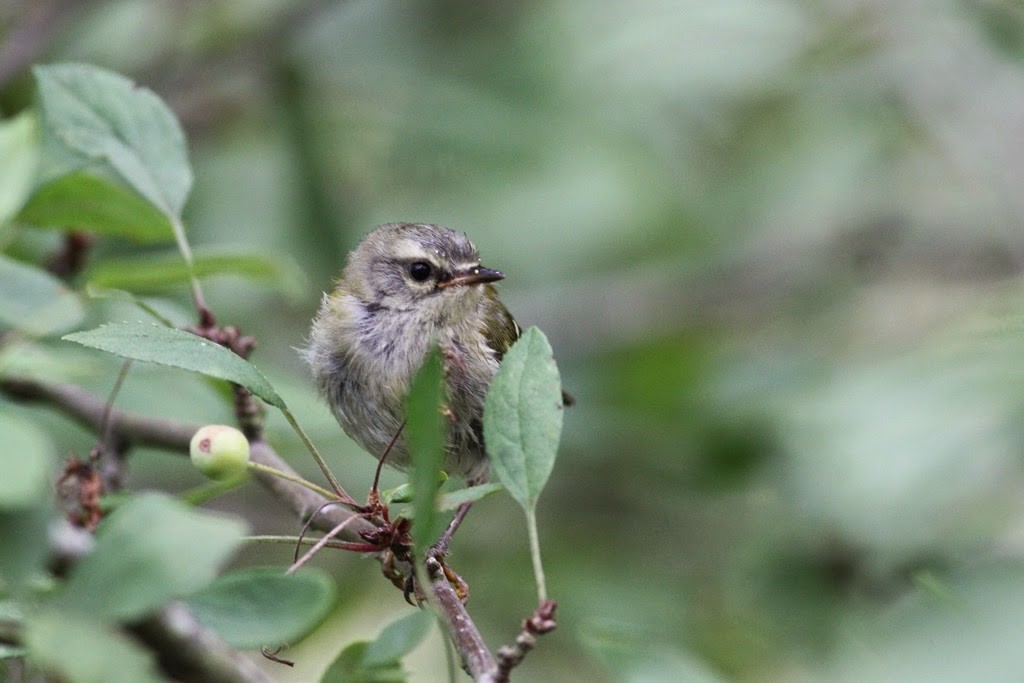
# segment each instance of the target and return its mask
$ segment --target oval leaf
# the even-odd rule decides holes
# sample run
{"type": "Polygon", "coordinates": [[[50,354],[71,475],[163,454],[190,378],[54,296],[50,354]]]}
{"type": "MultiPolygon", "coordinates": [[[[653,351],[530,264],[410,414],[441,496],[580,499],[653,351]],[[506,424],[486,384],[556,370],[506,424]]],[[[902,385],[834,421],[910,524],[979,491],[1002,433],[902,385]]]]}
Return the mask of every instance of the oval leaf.
{"type": "Polygon", "coordinates": [[[320,683],[403,683],[408,680],[399,662],[395,661],[388,662],[374,666],[367,665],[364,661],[365,655],[370,644],[366,641],[357,641],[348,645],[335,659],[321,677],[320,683]]]}
{"type": "Polygon", "coordinates": [[[321,621],[334,604],[334,586],[328,577],[320,572],[305,570],[301,574],[285,575],[278,568],[254,568],[221,576],[186,601],[197,619],[215,631],[231,646],[245,649],[256,648],[269,643],[291,643],[301,638],[321,621]]]}
{"type": "Polygon", "coordinates": [[[132,359],[156,363],[201,373],[208,376],[233,382],[246,388],[269,404],[285,409],[285,404],[266,378],[256,367],[227,349],[186,331],[138,322],[109,324],[93,330],[65,335],[63,339],[132,359]]]}
{"type": "Polygon", "coordinates": [[[363,660],[364,665],[372,667],[399,660],[414,649],[424,638],[427,634],[433,621],[432,614],[428,611],[418,611],[407,615],[388,625],[366,649],[363,660]]]}
{"type": "Polygon", "coordinates": [[[504,488],[501,484],[491,482],[460,489],[440,496],[438,503],[438,509],[443,510],[455,510],[464,504],[478,501],[504,488]]]}
{"type": "Polygon", "coordinates": [[[34,68],[44,132],[50,140],[43,153],[58,151],[63,168],[56,168],[53,177],[88,164],[98,164],[113,171],[131,187],[169,217],[179,218],[192,184],[192,173],[189,165],[184,134],[176,118],[162,100],[152,92],[113,72],[83,64],[59,64],[34,68]]]}
{"type": "Polygon", "coordinates": [[[0,584],[4,585],[6,590],[29,586],[43,574],[45,563],[49,555],[49,546],[40,540],[47,538],[47,531],[51,522],[50,497],[39,496],[37,506],[19,509],[0,509],[0,584]]]}
{"type": "Polygon", "coordinates": [[[0,509],[15,509],[27,507],[45,498],[53,473],[52,444],[46,434],[33,423],[19,419],[11,415],[4,415],[0,421],[0,443],[4,444],[0,451],[0,492],[0,509]]]}
{"type": "Polygon", "coordinates": [[[416,548],[424,549],[435,541],[441,532],[440,517],[437,513],[436,501],[444,455],[445,425],[441,410],[444,394],[444,375],[439,348],[435,346],[427,355],[421,367],[411,382],[407,403],[405,434],[412,464],[413,508],[415,521],[411,531],[416,548]]]}
{"type": "Polygon", "coordinates": [[[0,325],[19,330],[32,335],[44,335],[73,327],[84,316],[84,310],[78,297],[57,279],[42,269],[0,255],[0,325]]]}
{"type": "Polygon", "coordinates": [[[193,276],[204,277],[215,275],[237,275],[272,284],[294,300],[300,297],[307,291],[307,281],[300,268],[285,254],[264,251],[256,253],[239,250],[231,251],[220,249],[197,249],[193,254],[193,268],[189,268],[177,251],[161,254],[143,255],[121,260],[108,259],[88,269],[86,277],[92,285],[110,288],[118,288],[136,292],[162,291],[189,282],[193,276]]]}
{"type": "Polygon", "coordinates": [[[31,191],[38,163],[39,149],[34,118],[30,113],[24,113],[7,121],[0,122],[0,158],[3,162],[0,166],[0,225],[4,224],[17,213],[28,197],[31,191]]]}
{"type": "Polygon", "coordinates": [[[551,472],[557,452],[562,426],[563,408],[559,374],[550,345],[542,332],[531,326],[507,352],[487,394],[483,422],[487,452],[495,473],[508,491],[526,510],[533,507],[551,472]]]}
{"type": "Polygon", "coordinates": [[[158,683],[164,679],[157,674],[154,655],[125,635],[116,631],[109,626],[89,619],[56,612],[46,612],[32,616],[26,625],[25,640],[32,661],[48,672],[59,675],[59,679],[71,683],[158,683]]]}
{"type": "Polygon", "coordinates": [[[98,528],[94,550],[76,564],[61,590],[55,597],[56,606],[83,615],[107,619],[131,619],[141,617],[174,597],[194,592],[211,581],[220,567],[239,545],[246,530],[245,524],[239,520],[200,512],[166,496],[155,494],[146,494],[134,498],[116,509],[98,528]]]}
{"type": "Polygon", "coordinates": [[[88,172],[79,172],[64,176],[39,188],[31,197],[18,216],[19,221],[39,227],[49,228],[86,230],[98,234],[126,237],[141,243],[165,242],[174,240],[173,228],[167,217],[139,195],[107,179],[88,172]]]}

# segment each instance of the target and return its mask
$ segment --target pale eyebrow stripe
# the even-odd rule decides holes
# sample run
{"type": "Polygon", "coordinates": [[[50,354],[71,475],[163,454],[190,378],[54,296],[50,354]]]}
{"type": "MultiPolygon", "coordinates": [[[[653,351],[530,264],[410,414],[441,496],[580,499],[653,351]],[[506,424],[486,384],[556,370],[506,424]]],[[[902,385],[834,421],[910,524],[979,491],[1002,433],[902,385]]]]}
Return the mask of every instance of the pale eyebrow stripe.
{"type": "Polygon", "coordinates": [[[403,240],[395,244],[394,255],[397,260],[415,260],[419,259],[428,260],[432,262],[436,260],[436,255],[424,250],[421,245],[412,240],[403,240]]]}

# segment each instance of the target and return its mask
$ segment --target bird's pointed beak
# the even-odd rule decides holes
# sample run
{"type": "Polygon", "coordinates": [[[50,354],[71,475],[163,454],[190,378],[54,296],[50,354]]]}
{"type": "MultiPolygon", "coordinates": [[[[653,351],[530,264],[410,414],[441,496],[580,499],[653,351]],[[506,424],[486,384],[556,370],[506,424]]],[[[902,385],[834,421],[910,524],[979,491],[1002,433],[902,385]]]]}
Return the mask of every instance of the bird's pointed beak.
{"type": "Polygon", "coordinates": [[[465,270],[454,273],[450,278],[440,281],[437,286],[442,289],[454,286],[466,286],[494,282],[502,279],[506,276],[502,272],[481,266],[475,266],[465,270]]]}

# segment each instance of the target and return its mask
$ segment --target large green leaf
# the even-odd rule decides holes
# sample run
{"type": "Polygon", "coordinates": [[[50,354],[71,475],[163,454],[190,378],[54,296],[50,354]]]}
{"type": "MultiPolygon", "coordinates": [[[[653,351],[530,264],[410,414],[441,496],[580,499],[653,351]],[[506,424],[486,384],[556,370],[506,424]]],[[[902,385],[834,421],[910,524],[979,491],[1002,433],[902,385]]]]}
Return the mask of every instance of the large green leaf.
{"type": "Polygon", "coordinates": [[[409,614],[388,625],[378,636],[376,640],[370,643],[364,654],[363,663],[367,666],[379,666],[398,661],[414,649],[426,636],[434,620],[433,615],[428,611],[421,610],[409,614]]]}
{"type": "Polygon", "coordinates": [[[557,452],[562,427],[563,409],[559,374],[550,345],[542,332],[531,326],[507,352],[487,394],[483,421],[486,446],[495,474],[513,497],[527,510],[533,507],[551,472],[557,452]]]}
{"type": "Polygon", "coordinates": [[[92,330],[65,335],[64,339],[105,351],[127,358],[161,364],[201,373],[208,376],[233,382],[245,387],[268,403],[282,409],[286,407],[284,402],[261,372],[254,366],[229,350],[186,331],[150,324],[137,322],[108,324],[92,330]]]}
{"type": "Polygon", "coordinates": [[[365,655],[371,643],[365,641],[358,641],[347,645],[331,664],[320,679],[320,683],[403,683],[408,680],[399,662],[391,661],[376,665],[368,665],[365,661],[365,655]]]}
{"type": "Polygon", "coordinates": [[[50,155],[48,172],[55,177],[88,165],[110,170],[169,217],[179,218],[192,184],[192,173],[189,165],[184,134],[174,115],[154,93],[113,72],[83,64],[58,64],[36,67],[33,71],[37,81],[41,115],[47,142],[43,153],[50,155]]]}
{"type": "Polygon", "coordinates": [[[334,604],[334,585],[327,576],[317,571],[305,570],[298,574],[286,575],[276,568],[256,568],[227,574],[218,578],[210,585],[188,598],[187,602],[197,618],[207,626],[218,632],[225,641],[237,648],[255,648],[268,643],[291,643],[302,637],[320,621],[334,604]]]}
{"type": "Polygon", "coordinates": [[[440,350],[435,346],[427,355],[421,367],[411,382],[407,405],[405,434],[412,462],[413,508],[415,522],[412,529],[414,544],[421,550],[436,541],[441,531],[441,519],[437,512],[436,501],[444,455],[445,426],[441,408],[444,395],[444,376],[440,350]]]}
{"type": "Polygon", "coordinates": [[[32,423],[9,414],[0,414],[0,480],[0,586],[17,590],[41,573],[48,551],[45,540],[51,516],[52,444],[46,435],[32,423]]]}
{"type": "Polygon", "coordinates": [[[298,265],[286,254],[263,251],[258,253],[247,250],[213,249],[196,249],[193,254],[193,268],[189,269],[178,251],[134,256],[129,259],[117,260],[107,259],[89,268],[85,276],[91,284],[103,287],[123,289],[134,292],[148,292],[161,291],[187,283],[193,275],[199,277],[226,274],[243,276],[272,284],[292,298],[299,298],[307,292],[307,280],[298,265]]]}
{"type": "Polygon", "coordinates": [[[247,527],[239,520],[200,512],[166,496],[155,494],[143,494],[120,506],[98,528],[95,549],[74,566],[65,584],[55,598],[55,606],[79,614],[102,619],[131,619],[141,617],[172,598],[193,592],[209,583],[222,565],[241,542],[247,527]]]}
{"type": "Polygon", "coordinates": [[[38,188],[18,215],[19,221],[39,227],[83,230],[100,234],[126,237],[144,243],[173,241],[174,237],[171,224],[165,215],[136,193],[104,177],[88,172],[76,172],[58,178],[38,188]]]}
{"type": "Polygon", "coordinates": [[[0,122],[0,201],[0,225],[4,224],[14,216],[29,196],[35,176],[39,153],[36,124],[33,116],[29,113],[24,113],[9,120],[0,122]]]}
{"type": "Polygon", "coordinates": [[[426,635],[433,621],[432,615],[426,611],[418,611],[401,618],[386,627],[373,642],[360,641],[350,644],[337,657],[321,678],[321,683],[398,683],[408,680],[399,660],[416,647],[426,635]]]}
{"type": "Polygon", "coordinates": [[[84,316],[84,310],[78,297],[57,279],[42,269],[0,255],[0,326],[19,330],[32,335],[44,335],[73,327],[84,316]]]}
{"type": "Polygon", "coordinates": [[[62,612],[43,612],[30,618],[26,626],[25,639],[31,661],[50,673],[58,674],[61,680],[70,683],[158,683],[164,679],[157,675],[153,656],[124,635],[116,632],[109,626],[84,615],[73,615],[62,612]]]}
{"type": "Polygon", "coordinates": [[[0,469],[0,509],[18,509],[29,507],[46,497],[52,474],[53,463],[52,444],[46,434],[32,423],[9,415],[2,415],[0,422],[0,469]]]}
{"type": "Polygon", "coordinates": [[[17,589],[30,584],[31,580],[38,577],[42,572],[49,550],[45,541],[51,518],[49,497],[41,496],[38,505],[20,509],[0,509],[0,585],[8,589],[17,589]]]}

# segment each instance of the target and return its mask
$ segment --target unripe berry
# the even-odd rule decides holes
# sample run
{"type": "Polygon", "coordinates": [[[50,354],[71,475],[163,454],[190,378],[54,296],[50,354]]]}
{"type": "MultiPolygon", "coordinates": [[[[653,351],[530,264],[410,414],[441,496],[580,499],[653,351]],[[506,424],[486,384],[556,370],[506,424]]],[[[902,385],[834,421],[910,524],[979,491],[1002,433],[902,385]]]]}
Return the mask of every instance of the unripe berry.
{"type": "Polygon", "coordinates": [[[234,427],[223,425],[207,425],[197,430],[190,443],[190,456],[195,467],[206,476],[216,481],[227,482],[239,480],[245,477],[250,456],[249,442],[243,433],[234,427]]]}

